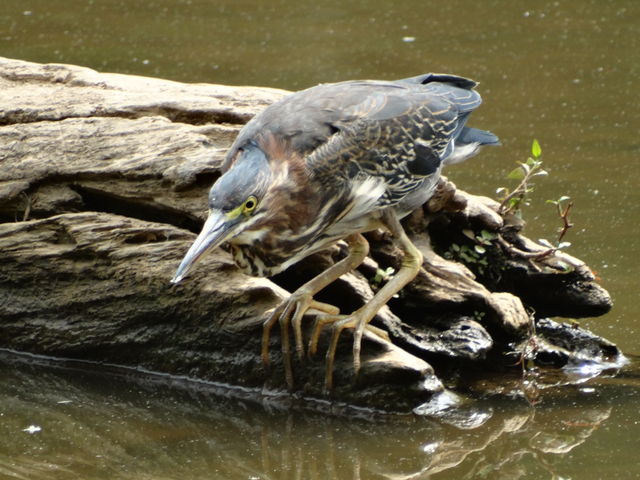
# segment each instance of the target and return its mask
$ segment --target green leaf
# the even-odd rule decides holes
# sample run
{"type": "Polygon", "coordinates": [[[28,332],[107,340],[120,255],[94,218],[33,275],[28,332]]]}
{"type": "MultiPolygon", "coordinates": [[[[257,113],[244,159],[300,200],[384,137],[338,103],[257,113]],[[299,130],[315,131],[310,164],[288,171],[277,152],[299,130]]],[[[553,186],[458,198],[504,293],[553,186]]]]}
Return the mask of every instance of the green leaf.
{"type": "Polygon", "coordinates": [[[525,176],[525,172],[523,168],[519,167],[517,167],[517,168],[511,171],[507,176],[508,179],[518,180],[522,180],[525,176]]]}
{"type": "Polygon", "coordinates": [[[561,196],[557,201],[557,203],[562,203],[562,202],[570,200],[570,197],[568,196],[561,196]]]}
{"type": "Polygon", "coordinates": [[[466,262],[467,263],[476,263],[477,261],[477,259],[472,256],[467,254],[463,252],[461,252],[460,256],[462,260],[466,262]]]}
{"type": "Polygon", "coordinates": [[[509,200],[508,204],[509,208],[513,209],[517,209],[520,205],[522,201],[522,199],[517,197],[513,197],[509,200]]]}
{"type": "Polygon", "coordinates": [[[539,238],[538,243],[548,248],[554,248],[552,244],[546,239],[540,239],[539,238]]]}
{"type": "Polygon", "coordinates": [[[488,231],[484,229],[480,232],[482,240],[489,241],[496,240],[498,236],[496,233],[488,231]]]}
{"type": "Polygon", "coordinates": [[[542,152],[541,147],[537,139],[534,139],[532,143],[531,152],[533,157],[537,159],[540,158],[542,152]]]}
{"type": "Polygon", "coordinates": [[[465,236],[472,240],[475,240],[475,232],[474,234],[473,230],[467,229],[463,229],[462,232],[465,236]]]}
{"type": "Polygon", "coordinates": [[[476,245],[475,244],[474,249],[478,254],[482,254],[481,255],[486,253],[486,249],[482,246],[480,245],[476,245]]]}

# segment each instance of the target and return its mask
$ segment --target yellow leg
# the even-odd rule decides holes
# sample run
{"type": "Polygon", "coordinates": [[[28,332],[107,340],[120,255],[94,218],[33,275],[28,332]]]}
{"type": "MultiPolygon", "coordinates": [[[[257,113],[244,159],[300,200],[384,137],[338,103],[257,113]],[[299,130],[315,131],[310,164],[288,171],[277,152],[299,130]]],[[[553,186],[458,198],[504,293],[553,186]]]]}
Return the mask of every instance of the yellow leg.
{"type": "Polygon", "coordinates": [[[313,308],[331,315],[339,314],[339,310],[334,306],[313,300],[313,296],[342,275],[352,270],[362,263],[369,250],[368,242],[360,233],[348,236],[346,240],[350,248],[348,256],[309,281],[294,292],[289,299],[279,306],[264,324],[262,342],[262,359],[265,366],[269,364],[269,342],[271,329],[278,321],[281,331],[281,341],[286,380],[289,388],[293,388],[293,377],[289,331],[289,326],[292,325],[295,337],[296,349],[299,357],[303,359],[304,353],[301,323],[303,316],[309,308],[313,308]]]}
{"type": "Polygon", "coordinates": [[[399,291],[406,285],[415,278],[422,264],[422,254],[413,244],[404,231],[393,211],[388,210],[383,213],[382,222],[395,237],[405,254],[400,269],[376,294],[370,301],[351,315],[344,317],[327,317],[317,323],[314,338],[325,323],[332,323],[332,336],[330,345],[327,352],[326,360],[325,391],[329,392],[332,388],[333,380],[333,367],[337,345],[341,332],[346,328],[354,328],[353,359],[356,374],[360,367],[361,342],[365,327],[380,336],[379,329],[374,330],[368,324],[382,307],[399,291]]]}

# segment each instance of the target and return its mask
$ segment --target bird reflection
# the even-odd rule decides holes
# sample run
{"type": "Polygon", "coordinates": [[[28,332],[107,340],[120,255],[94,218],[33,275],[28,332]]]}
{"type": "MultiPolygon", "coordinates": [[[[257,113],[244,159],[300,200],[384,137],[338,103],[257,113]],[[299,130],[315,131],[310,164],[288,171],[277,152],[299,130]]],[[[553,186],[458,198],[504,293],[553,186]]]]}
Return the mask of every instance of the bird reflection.
{"type": "Polygon", "coordinates": [[[435,419],[416,416],[386,416],[354,411],[347,419],[300,411],[267,411],[254,403],[220,397],[203,385],[163,378],[120,379],[100,374],[11,364],[0,368],[0,403],[3,415],[0,424],[0,471],[33,479],[48,478],[60,471],[85,478],[112,477],[127,479],[151,478],[295,479],[334,479],[510,478],[547,478],[566,467],[567,454],[580,447],[588,449],[587,440],[610,418],[612,407],[593,395],[576,400],[563,389],[560,397],[548,397],[533,408],[526,400],[502,399],[473,402],[466,410],[458,408],[435,419]],[[30,435],[22,431],[31,424],[42,429],[30,435]]]}

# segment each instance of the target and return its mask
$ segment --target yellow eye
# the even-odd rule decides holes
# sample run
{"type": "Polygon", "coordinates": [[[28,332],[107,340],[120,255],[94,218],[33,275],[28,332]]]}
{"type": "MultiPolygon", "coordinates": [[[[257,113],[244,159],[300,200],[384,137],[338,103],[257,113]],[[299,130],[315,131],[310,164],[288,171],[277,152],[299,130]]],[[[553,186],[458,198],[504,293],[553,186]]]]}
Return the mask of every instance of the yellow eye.
{"type": "Polygon", "coordinates": [[[243,209],[243,214],[248,215],[256,208],[257,204],[257,199],[255,196],[251,196],[247,198],[248,199],[244,202],[243,209]]]}

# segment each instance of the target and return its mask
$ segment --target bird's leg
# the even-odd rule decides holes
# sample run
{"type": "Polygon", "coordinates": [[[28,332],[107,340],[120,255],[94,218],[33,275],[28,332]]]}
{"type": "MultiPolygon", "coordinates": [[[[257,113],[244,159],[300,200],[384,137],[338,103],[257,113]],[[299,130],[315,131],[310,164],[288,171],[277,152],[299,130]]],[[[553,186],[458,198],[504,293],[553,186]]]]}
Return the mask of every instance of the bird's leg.
{"type": "Polygon", "coordinates": [[[339,314],[339,310],[331,305],[315,301],[313,296],[342,275],[356,268],[364,259],[368,253],[369,246],[365,238],[361,234],[357,233],[351,235],[345,239],[349,246],[349,253],[346,257],[309,281],[295,291],[288,300],[281,304],[264,324],[263,328],[262,349],[262,361],[267,366],[269,362],[269,340],[272,327],[279,321],[282,335],[282,348],[286,379],[289,387],[293,387],[293,378],[291,362],[291,355],[289,341],[289,324],[293,326],[297,353],[302,358],[304,354],[301,323],[303,316],[309,308],[313,308],[331,315],[339,314]]]}
{"type": "Polygon", "coordinates": [[[394,236],[404,251],[404,257],[399,271],[377,292],[373,298],[358,310],[345,318],[339,320],[333,319],[333,330],[331,342],[326,357],[325,391],[331,391],[333,380],[333,368],[335,355],[339,337],[344,328],[354,328],[353,354],[354,368],[356,374],[360,367],[361,340],[366,327],[382,337],[368,324],[382,307],[398,292],[406,285],[415,278],[422,264],[422,254],[407,236],[394,211],[387,210],[383,213],[382,222],[394,236]]]}

